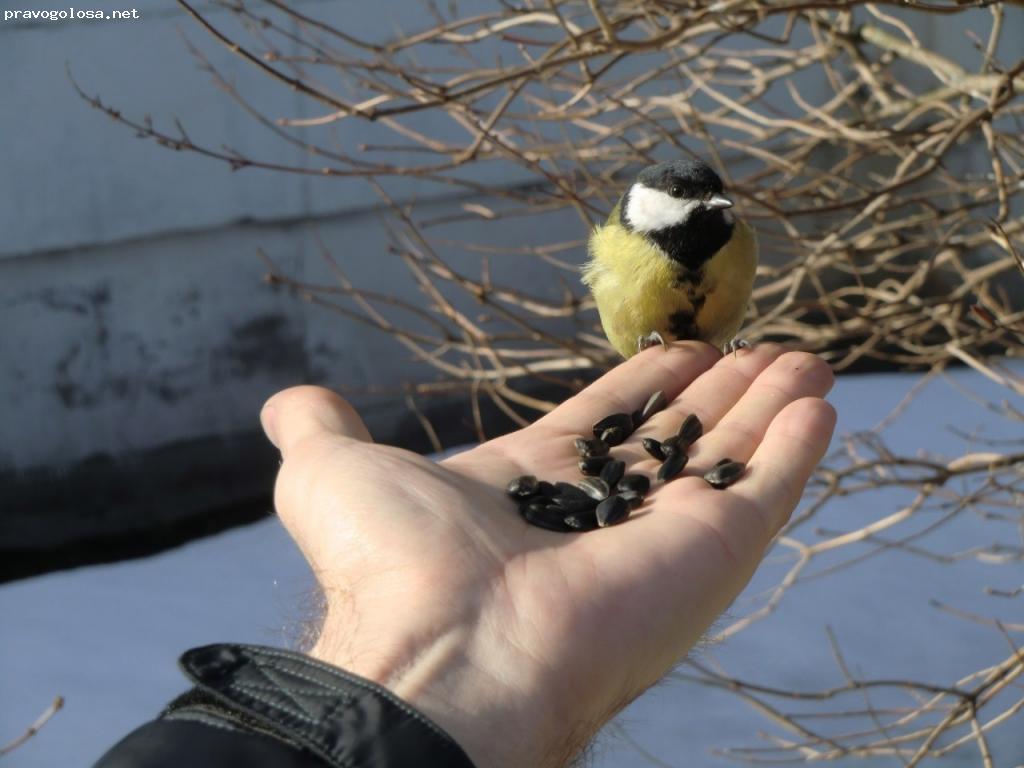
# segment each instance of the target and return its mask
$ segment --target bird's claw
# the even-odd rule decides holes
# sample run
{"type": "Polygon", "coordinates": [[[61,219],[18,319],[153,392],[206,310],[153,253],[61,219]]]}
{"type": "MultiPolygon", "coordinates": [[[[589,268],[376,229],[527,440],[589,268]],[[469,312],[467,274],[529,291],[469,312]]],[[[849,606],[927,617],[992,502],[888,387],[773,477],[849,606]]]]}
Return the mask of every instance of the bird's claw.
{"type": "Polygon", "coordinates": [[[752,344],[746,340],[740,337],[735,337],[725,344],[722,349],[723,355],[732,354],[736,357],[739,349],[745,349],[752,348],[752,344]]]}
{"type": "Polygon", "coordinates": [[[661,334],[655,330],[644,336],[638,336],[637,341],[637,349],[638,353],[643,351],[648,348],[660,343],[666,351],[670,346],[661,334]]]}

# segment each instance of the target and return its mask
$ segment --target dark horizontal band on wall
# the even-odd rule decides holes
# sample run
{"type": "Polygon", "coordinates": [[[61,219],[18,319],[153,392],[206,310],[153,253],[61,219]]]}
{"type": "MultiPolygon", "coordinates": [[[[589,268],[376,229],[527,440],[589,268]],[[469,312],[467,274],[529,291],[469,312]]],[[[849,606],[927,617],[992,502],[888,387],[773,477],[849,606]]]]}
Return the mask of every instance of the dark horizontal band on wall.
{"type": "MultiPolygon", "coordinates": [[[[119,457],[97,456],[63,469],[35,469],[24,472],[0,471],[0,583],[56,570],[150,555],[232,527],[264,519],[272,513],[272,488],[278,465],[278,454],[261,433],[254,431],[230,437],[208,437],[169,444],[155,449],[119,457]]],[[[419,421],[400,400],[366,410],[364,415],[375,440],[423,453],[432,452],[432,445],[419,421]]],[[[430,421],[445,449],[476,442],[470,406],[464,398],[420,402],[420,408],[430,421]]],[[[489,437],[514,429],[513,423],[490,402],[481,401],[481,417],[489,437]]],[[[531,392],[535,397],[564,398],[565,389],[531,392]]]]}

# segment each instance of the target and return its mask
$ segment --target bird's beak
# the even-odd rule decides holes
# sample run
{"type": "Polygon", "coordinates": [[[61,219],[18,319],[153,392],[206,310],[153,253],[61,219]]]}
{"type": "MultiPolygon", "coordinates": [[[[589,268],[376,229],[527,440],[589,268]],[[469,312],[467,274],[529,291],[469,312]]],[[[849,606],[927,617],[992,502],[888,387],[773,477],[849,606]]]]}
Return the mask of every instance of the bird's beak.
{"type": "Polygon", "coordinates": [[[733,206],[733,202],[727,198],[721,195],[715,195],[706,200],[705,204],[708,208],[713,210],[730,208],[733,206]]]}

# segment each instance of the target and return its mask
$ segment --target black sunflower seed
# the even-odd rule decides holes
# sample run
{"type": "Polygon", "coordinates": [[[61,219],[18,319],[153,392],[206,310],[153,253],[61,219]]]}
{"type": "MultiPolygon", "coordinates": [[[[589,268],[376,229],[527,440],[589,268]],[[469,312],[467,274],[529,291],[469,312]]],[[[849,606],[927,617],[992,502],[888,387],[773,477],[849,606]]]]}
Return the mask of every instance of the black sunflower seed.
{"type": "Polygon", "coordinates": [[[686,446],[682,446],[680,437],[677,434],[666,439],[661,442],[661,448],[666,458],[673,453],[680,452],[685,452],[686,446]]]}
{"type": "Polygon", "coordinates": [[[618,495],[609,497],[600,503],[596,510],[596,518],[599,526],[604,527],[616,524],[628,517],[630,510],[630,502],[618,495]]]}
{"type": "Polygon", "coordinates": [[[667,405],[667,399],[663,391],[659,390],[651,395],[647,402],[643,407],[641,411],[641,423],[646,422],[650,417],[664,409],[667,405]]]}
{"type": "Polygon", "coordinates": [[[598,527],[598,521],[594,510],[587,510],[566,515],[563,520],[564,524],[571,529],[579,531],[587,531],[596,529],[598,527]]]}
{"type": "Polygon", "coordinates": [[[520,514],[524,517],[543,513],[546,503],[545,501],[533,499],[535,500],[522,501],[519,505],[520,514]]]}
{"type": "Polygon", "coordinates": [[[678,435],[680,443],[680,447],[684,450],[702,436],[703,432],[703,426],[699,418],[694,414],[689,414],[683,422],[679,430],[678,435]]]}
{"type": "Polygon", "coordinates": [[[548,505],[557,507],[563,516],[570,513],[583,511],[594,508],[598,504],[596,500],[584,494],[581,498],[578,497],[556,496],[547,501],[548,505]]]}
{"type": "Polygon", "coordinates": [[[726,457],[717,462],[714,466],[714,467],[718,467],[732,462],[733,460],[730,458],[726,457]]]}
{"type": "Polygon", "coordinates": [[[631,418],[633,430],[635,430],[641,426],[644,420],[641,410],[634,410],[631,414],[631,418]]]}
{"type": "Polygon", "coordinates": [[[555,493],[556,496],[565,496],[574,497],[585,496],[584,492],[574,484],[562,481],[558,481],[554,483],[555,493]]]}
{"type": "Polygon", "coordinates": [[[633,423],[631,415],[626,413],[615,413],[604,418],[594,424],[593,429],[594,436],[604,440],[604,433],[611,429],[619,429],[623,435],[621,440],[625,440],[633,431],[633,423]]]}
{"type": "Polygon", "coordinates": [[[666,482],[679,474],[686,465],[688,458],[684,451],[679,450],[672,452],[658,470],[657,475],[658,480],[666,482]]]}
{"type": "Polygon", "coordinates": [[[704,479],[713,487],[717,489],[723,489],[733,484],[741,477],[745,470],[745,464],[741,462],[730,461],[727,463],[719,463],[704,475],[704,479]]]}
{"type": "Polygon", "coordinates": [[[532,475],[522,475],[511,480],[506,487],[506,494],[513,498],[522,499],[531,496],[537,493],[539,485],[538,479],[532,475]]]}
{"type": "Polygon", "coordinates": [[[630,509],[635,509],[639,507],[643,504],[644,498],[641,494],[635,491],[630,490],[626,491],[623,491],[617,495],[626,501],[630,505],[630,509]]]}
{"type": "Polygon", "coordinates": [[[579,487],[559,481],[556,485],[556,494],[550,499],[551,503],[562,509],[564,513],[575,512],[593,508],[597,501],[579,487]]]}
{"type": "Polygon", "coordinates": [[[642,447],[654,458],[659,461],[664,461],[666,456],[659,441],[653,438],[642,438],[641,443],[642,447]]]}
{"type": "Polygon", "coordinates": [[[607,455],[609,451],[609,445],[598,438],[588,439],[580,437],[574,441],[574,445],[579,455],[584,459],[607,455]]]}
{"type": "Polygon", "coordinates": [[[627,431],[617,426],[605,429],[601,434],[601,440],[611,446],[616,446],[622,444],[628,437],[632,430],[627,431]]]}
{"type": "Polygon", "coordinates": [[[609,496],[610,492],[610,487],[604,480],[599,477],[587,477],[578,483],[578,487],[589,496],[596,501],[600,502],[609,496]]]}
{"type": "Polygon", "coordinates": [[[538,483],[538,489],[536,495],[542,497],[549,498],[555,495],[556,491],[555,487],[551,482],[542,480],[538,483]]]}
{"type": "Polygon", "coordinates": [[[547,505],[541,502],[531,502],[520,506],[521,515],[526,522],[537,527],[559,532],[567,532],[571,530],[564,522],[565,511],[551,505],[547,505]]]}
{"type": "Polygon", "coordinates": [[[603,467],[600,472],[600,477],[611,489],[620,481],[624,474],[625,470],[625,462],[618,460],[612,460],[603,467]]]}
{"type": "Polygon", "coordinates": [[[642,496],[647,494],[650,488],[650,482],[649,478],[643,475],[635,474],[631,474],[623,477],[618,481],[617,488],[619,492],[631,491],[639,493],[642,496]]]}
{"type": "Polygon", "coordinates": [[[596,456],[582,459],[578,462],[578,466],[582,474],[588,476],[596,476],[600,474],[605,466],[614,461],[610,456],[607,455],[603,456],[596,456]]]}

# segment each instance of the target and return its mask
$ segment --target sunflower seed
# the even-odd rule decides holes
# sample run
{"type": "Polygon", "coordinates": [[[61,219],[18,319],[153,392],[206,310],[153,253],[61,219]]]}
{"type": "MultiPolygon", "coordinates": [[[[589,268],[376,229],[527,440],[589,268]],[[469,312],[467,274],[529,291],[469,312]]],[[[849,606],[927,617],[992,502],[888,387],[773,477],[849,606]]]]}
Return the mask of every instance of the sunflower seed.
{"type": "Polygon", "coordinates": [[[537,515],[542,514],[546,505],[546,502],[541,500],[530,500],[521,502],[520,501],[519,508],[520,513],[524,518],[530,515],[537,515]]]}
{"type": "Polygon", "coordinates": [[[666,456],[662,448],[662,444],[657,440],[653,438],[642,438],[641,443],[642,447],[654,458],[659,461],[664,461],[666,456]]]}
{"type": "Polygon", "coordinates": [[[639,507],[643,504],[644,498],[639,492],[629,490],[631,491],[624,491],[618,494],[619,498],[626,500],[630,507],[630,509],[635,509],[639,507]]]}
{"type": "Polygon", "coordinates": [[[716,465],[704,475],[704,479],[713,487],[717,489],[723,489],[733,484],[741,477],[745,470],[745,464],[741,462],[730,461],[727,463],[720,463],[716,465]]]}
{"type": "Polygon", "coordinates": [[[566,516],[563,521],[566,526],[574,530],[581,531],[595,530],[598,526],[598,521],[594,509],[570,514],[566,516]]]}
{"type": "Polygon", "coordinates": [[[616,413],[602,419],[593,425],[593,434],[600,439],[605,440],[604,433],[611,429],[617,429],[621,431],[623,441],[633,432],[633,423],[631,415],[626,413],[616,413]]]}
{"type": "Polygon", "coordinates": [[[581,458],[590,458],[607,455],[609,451],[609,445],[598,438],[592,439],[581,438],[574,440],[574,445],[581,458]]]}
{"type": "Polygon", "coordinates": [[[564,523],[565,511],[553,506],[538,502],[531,502],[520,507],[522,518],[532,525],[549,530],[560,532],[567,532],[573,530],[564,523]]]}
{"type": "Polygon", "coordinates": [[[556,494],[556,490],[553,484],[548,481],[541,480],[538,485],[538,489],[536,495],[545,498],[550,498],[556,494]]]}
{"type": "Polygon", "coordinates": [[[650,479],[644,475],[634,474],[623,476],[618,482],[617,487],[618,492],[632,491],[638,493],[642,496],[647,494],[650,488],[650,479]]]}
{"type": "Polygon", "coordinates": [[[612,460],[605,465],[601,470],[600,477],[610,488],[614,487],[621,479],[625,471],[625,462],[618,460],[612,460]]]}
{"type": "Polygon", "coordinates": [[[596,476],[600,474],[605,466],[614,461],[610,456],[607,455],[603,456],[596,456],[582,459],[577,463],[582,474],[588,476],[596,476]]]}
{"type": "Polygon", "coordinates": [[[569,497],[562,495],[556,496],[546,502],[550,505],[554,506],[561,510],[563,516],[570,513],[584,511],[596,507],[597,501],[583,493],[582,497],[569,497]]]}
{"type": "Polygon", "coordinates": [[[680,447],[684,450],[702,436],[703,432],[703,426],[699,418],[694,414],[689,414],[683,422],[679,430],[678,435],[680,443],[680,447]]]}
{"type": "Polygon", "coordinates": [[[658,470],[657,475],[658,480],[666,482],[679,474],[686,465],[688,458],[684,451],[679,450],[672,452],[658,470]]]}
{"type": "Polygon", "coordinates": [[[510,497],[518,499],[523,499],[531,496],[537,493],[539,486],[539,481],[534,475],[522,475],[511,480],[506,487],[506,492],[510,497]]]}
{"type": "Polygon", "coordinates": [[[578,483],[578,487],[585,493],[593,499],[598,502],[602,501],[610,495],[610,487],[604,480],[599,477],[588,477],[578,483]]]}
{"type": "Polygon", "coordinates": [[[576,512],[593,508],[597,501],[579,487],[559,481],[556,485],[556,494],[550,499],[551,503],[562,509],[563,513],[576,512]]]}
{"type": "Polygon", "coordinates": [[[634,410],[631,414],[631,418],[633,430],[635,430],[640,427],[643,423],[644,419],[641,410],[634,410]]]}
{"type": "Polygon", "coordinates": [[[733,460],[732,459],[727,457],[722,459],[715,464],[714,467],[718,467],[732,462],[733,460]]]}
{"type": "Polygon", "coordinates": [[[596,510],[596,517],[598,525],[602,527],[613,525],[625,519],[630,514],[630,505],[628,501],[621,496],[616,495],[609,497],[600,503],[596,510]]]}
{"type": "Polygon", "coordinates": [[[601,434],[601,440],[611,446],[616,446],[622,444],[628,437],[632,430],[628,431],[616,426],[604,430],[601,434]]]}
{"type": "Polygon", "coordinates": [[[680,452],[685,452],[685,446],[681,446],[680,436],[676,435],[663,440],[661,443],[662,452],[665,454],[666,458],[673,453],[680,452]]]}
{"type": "Polygon", "coordinates": [[[584,492],[577,486],[571,483],[560,481],[554,482],[555,496],[565,496],[574,497],[585,496],[584,492]]]}
{"type": "Polygon", "coordinates": [[[667,399],[663,391],[659,390],[651,395],[647,402],[643,407],[641,411],[641,423],[646,422],[650,417],[664,409],[667,405],[667,399]]]}

